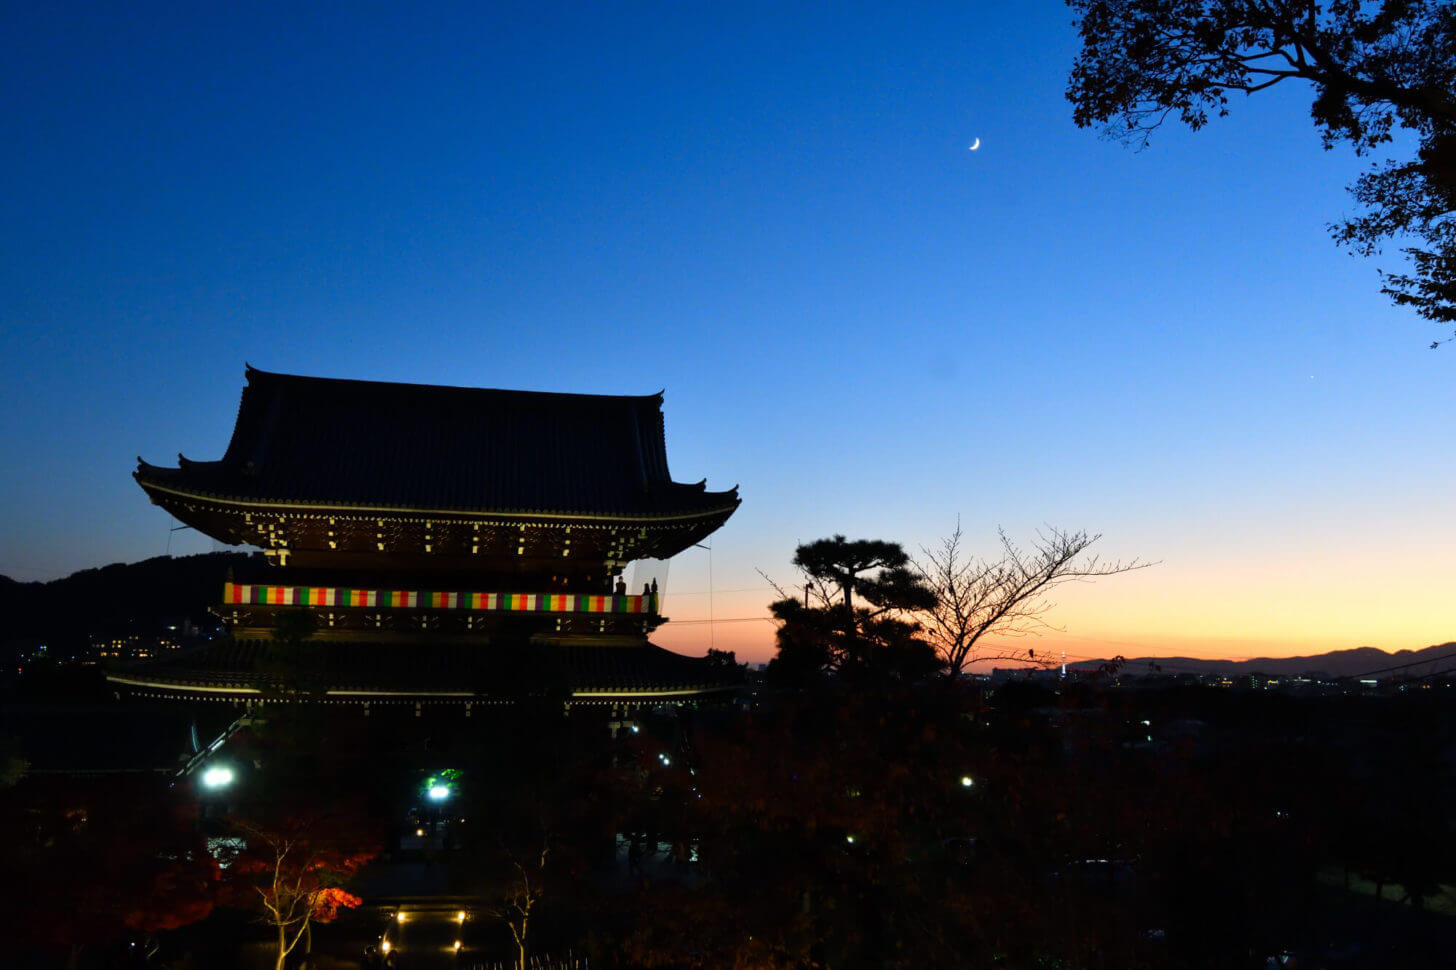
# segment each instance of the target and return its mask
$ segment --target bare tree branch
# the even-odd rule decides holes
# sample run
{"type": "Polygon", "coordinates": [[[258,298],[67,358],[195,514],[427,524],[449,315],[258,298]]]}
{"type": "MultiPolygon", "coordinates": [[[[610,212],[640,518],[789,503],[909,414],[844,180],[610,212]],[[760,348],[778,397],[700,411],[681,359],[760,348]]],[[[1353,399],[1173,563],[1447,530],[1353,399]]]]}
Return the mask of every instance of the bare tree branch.
{"type": "Polygon", "coordinates": [[[1015,544],[1002,529],[998,531],[1002,555],[992,561],[968,555],[962,547],[963,534],[960,524],[934,549],[922,548],[923,558],[914,563],[922,582],[935,593],[935,605],[917,616],[951,677],[959,676],[970,662],[991,659],[1011,659],[1041,664],[1030,650],[987,653],[981,645],[987,637],[1014,638],[1032,636],[1054,629],[1044,618],[1053,606],[1047,594],[1066,582],[1083,582],[1137,570],[1153,564],[1138,560],[1106,562],[1086,552],[1102,535],[1049,527],[1039,532],[1030,550],[1015,544]]]}

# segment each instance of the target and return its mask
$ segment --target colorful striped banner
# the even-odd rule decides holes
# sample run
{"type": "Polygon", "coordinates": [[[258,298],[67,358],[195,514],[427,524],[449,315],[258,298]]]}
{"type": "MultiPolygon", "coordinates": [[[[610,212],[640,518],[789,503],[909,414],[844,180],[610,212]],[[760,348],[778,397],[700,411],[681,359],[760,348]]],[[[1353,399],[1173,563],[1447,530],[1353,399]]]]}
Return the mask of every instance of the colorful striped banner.
{"type": "Polygon", "coordinates": [[[626,595],[498,593],[446,591],[379,590],[261,585],[224,583],[224,605],[259,605],[358,608],[462,610],[485,612],[524,612],[630,614],[657,613],[656,594],[626,595]]]}

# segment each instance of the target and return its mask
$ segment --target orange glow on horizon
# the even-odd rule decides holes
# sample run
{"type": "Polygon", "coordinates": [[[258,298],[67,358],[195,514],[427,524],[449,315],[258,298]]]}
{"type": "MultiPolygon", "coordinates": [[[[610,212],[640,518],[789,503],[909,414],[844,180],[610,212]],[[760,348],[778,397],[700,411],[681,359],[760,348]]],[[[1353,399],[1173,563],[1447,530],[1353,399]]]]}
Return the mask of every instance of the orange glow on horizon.
{"type": "MultiPolygon", "coordinates": [[[[1295,557],[1266,557],[1262,561],[1207,564],[1198,569],[1161,564],[1142,571],[1086,584],[1070,584],[1057,590],[1047,620],[1055,627],[1039,637],[991,641],[987,651],[1002,654],[1008,648],[1059,656],[1064,649],[1071,660],[1151,656],[1233,660],[1303,656],[1368,646],[1394,652],[1456,641],[1456,614],[1442,564],[1414,562],[1408,557],[1375,557],[1346,550],[1347,555],[1311,561],[1295,557]]],[[[734,651],[739,661],[763,663],[774,657],[774,625],[766,610],[773,593],[733,591],[714,596],[713,623],[709,623],[704,595],[667,596],[665,613],[671,620],[651,636],[654,643],[686,655],[704,655],[710,646],[734,651]]]]}

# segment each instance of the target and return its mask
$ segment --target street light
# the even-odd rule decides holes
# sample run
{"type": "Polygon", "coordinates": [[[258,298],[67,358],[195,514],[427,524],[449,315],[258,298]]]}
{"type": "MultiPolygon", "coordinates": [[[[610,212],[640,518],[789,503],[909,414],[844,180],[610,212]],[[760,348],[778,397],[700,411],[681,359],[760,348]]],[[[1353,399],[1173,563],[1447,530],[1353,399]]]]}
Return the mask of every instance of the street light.
{"type": "Polygon", "coordinates": [[[214,765],[206,770],[202,776],[202,783],[206,788],[214,790],[224,788],[232,784],[235,779],[234,770],[224,765],[214,765]]]}
{"type": "Polygon", "coordinates": [[[440,784],[435,784],[428,789],[427,794],[432,801],[441,802],[447,799],[451,795],[451,790],[448,785],[440,784]]]}

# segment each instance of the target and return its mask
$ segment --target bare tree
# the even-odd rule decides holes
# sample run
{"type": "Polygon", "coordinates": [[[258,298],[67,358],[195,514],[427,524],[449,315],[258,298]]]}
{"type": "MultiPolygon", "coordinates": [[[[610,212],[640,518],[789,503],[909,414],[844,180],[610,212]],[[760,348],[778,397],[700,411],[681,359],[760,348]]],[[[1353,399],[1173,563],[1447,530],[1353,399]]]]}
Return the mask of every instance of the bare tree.
{"type": "Polygon", "coordinates": [[[290,817],[271,824],[234,818],[233,825],[246,840],[230,861],[235,873],[233,891],[238,901],[261,911],[262,921],[276,931],[275,969],[283,970],[291,952],[303,941],[306,953],[311,949],[311,930],[314,922],[331,922],[342,908],[357,908],[363,901],[341,886],[377,853],[365,840],[350,840],[348,833],[329,827],[336,819],[309,819],[290,817]]]}
{"type": "Polygon", "coordinates": [[[518,950],[518,970],[528,970],[527,935],[533,910],[544,894],[546,868],[550,851],[549,835],[543,842],[538,858],[523,863],[514,853],[507,851],[512,869],[507,887],[499,904],[491,909],[492,914],[507,924],[518,950]]]}
{"type": "Polygon", "coordinates": [[[1001,556],[993,561],[974,557],[963,551],[961,524],[934,549],[922,548],[923,558],[914,564],[924,584],[935,593],[935,604],[921,615],[925,635],[945,663],[949,677],[961,675],[966,665],[975,660],[1004,659],[1050,666],[1053,660],[1036,657],[1034,649],[982,650],[987,637],[1018,638],[1058,629],[1044,619],[1053,605],[1047,595],[1059,585],[1129,572],[1152,565],[1138,560],[1106,562],[1086,552],[1102,535],[1052,528],[1040,531],[1030,549],[1018,546],[999,528],[1001,556]]]}

